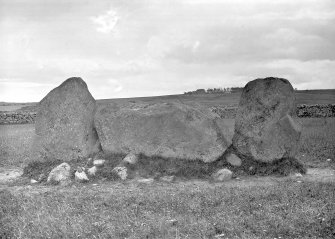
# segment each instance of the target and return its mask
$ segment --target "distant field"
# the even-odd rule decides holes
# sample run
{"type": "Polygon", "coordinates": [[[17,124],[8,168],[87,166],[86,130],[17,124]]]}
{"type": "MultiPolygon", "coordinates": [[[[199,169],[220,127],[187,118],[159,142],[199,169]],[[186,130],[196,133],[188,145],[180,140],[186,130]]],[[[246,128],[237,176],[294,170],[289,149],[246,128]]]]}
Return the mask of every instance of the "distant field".
{"type": "Polygon", "coordinates": [[[34,106],[37,104],[35,103],[14,103],[0,102],[0,112],[3,111],[15,111],[20,109],[24,107],[29,107],[34,106]]]}
{"type": "Polygon", "coordinates": [[[299,104],[308,104],[312,105],[313,104],[324,104],[335,103],[335,89],[332,89],[328,90],[312,90],[296,91],[296,96],[298,105],[299,104]]]}
{"type": "MultiPolygon", "coordinates": [[[[131,101],[152,103],[157,102],[180,101],[186,103],[199,103],[210,107],[211,106],[223,105],[232,106],[238,106],[239,101],[240,99],[241,93],[232,93],[230,94],[210,94],[188,95],[170,95],[166,96],[144,97],[135,98],[117,99],[104,99],[98,100],[98,103],[103,104],[107,104],[113,102],[129,102],[131,101]]],[[[324,104],[335,103],[335,89],[331,89],[329,90],[312,90],[296,91],[297,104],[324,104]]]]}
{"type": "MultiPolygon", "coordinates": [[[[202,104],[209,107],[214,106],[224,105],[229,106],[238,106],[239,101],[241,93],[233,93],[229,94],[210,94],[188,95],[171,95],[163,96],[143,97],[131,98],[109,99],[97,99],[98,104],[109,104],[114,102],[120,104],[130,102],[143,102],[147,103],[168,102],[173,102],[177,101],[182,102],[188,104],[202,104]]],[[[330,89],[328,90],[310,90],[296,91],[297,104],[335,104],[335,89],[330,89]]],[[[0,111],[10,111],[19,109],[29,111],[36,111],[36,103],[6,103],[0,102],[0,111]]]]}

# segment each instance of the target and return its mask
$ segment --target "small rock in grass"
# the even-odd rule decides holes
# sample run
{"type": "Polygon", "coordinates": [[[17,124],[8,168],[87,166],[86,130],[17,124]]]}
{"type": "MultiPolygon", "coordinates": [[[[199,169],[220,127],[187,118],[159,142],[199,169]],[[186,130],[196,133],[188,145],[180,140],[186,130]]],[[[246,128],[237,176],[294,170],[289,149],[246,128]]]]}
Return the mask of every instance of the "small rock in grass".
{"type": "Polygon", "coordinates": [[[98,167],[102,167],[104,165],[105,161],[104,159],[97,159],[93,161],[93,165],[98,167]]]}
{"type": "Polygon", "coordinates": [[[231,180],[233,173],[229,169],[225,168],[218,170],[217,172],[212,175],[213,179],[216,181],[221,181],[219,182],[227,181],[231,180]]]}
{"type": "Polygon", "coordinates": [[[166,176],[160,177],[160,181],[169,182],[173,182],[175,180],[175,176],[173,175],[171,176],[166,176]]]}
{"type": "Polygon", "coordinates": [[[133,165],[137,163],[138,159],[138,156],[132,153],[129,153],[123,160],[123,162],[133,165]]]}
{"type": "Polygon", "coordinates": [[[228,155],[226,159],[228,163],[229,163],[233,166],[237,166],[237,167],[241,166],[242,162],[242,161],[239,157],[232,153],[228,155]]]}
{"type": "Polygon", "coordinates": [[[49,183],[59,183],[62,185],[67,185],[70,180],[70,170],[71,168],[69,164],[67,163],[63,163],[52,169],[48,176],[47,181],[49,183]]]}
{"type": "Polygon", "coordinates": [[[221,234],[215,235],[215,238],[222,238],[226,235],[223,233],[221,234]]]}
{"type": "Polygon", "coordinates": [[[331,162],[331,159],[329,158],[325,161],[330,162],[331,162]]]}
{"type": "Polygon", "coordinates": [[[31,184],[35,184],[39,182],[38,181],[34,179],[31,179],[30,182],[31,184]]]}
{"type": "Polygon", "coordinates": [[[90,168],[89,167],[88,172],[87,170],[89,176],[95,176],[97,172],[97,166],[94,166],[90,168]]]}
{"type": "Polygon", "coordinates": [[[122,180],[126,180],[128,175],[127,170],[127,168],[123,166],[119,166],[115,167],[112,171],[112,173],[114,173],[122,180]]]}
{"type": "Polygon", "coordinates": [[[302,177],[302,174],[301,173],[297,173],[296,172],[295,177],[300,178],[302,177]]]}
{"type": "Polygon", "coordinates": [[[75,180],[79,182],[85,182],[89,181],[89,180],[85,172],[86,171],[80,171],[82,172],[76,171],[75,174],[75,180]]]}
{"type": "Polygon", "coordinates": [[[166,224],[169,226],[176,226],[178,224],[178,220],[176,219],[170,219],[166,221],[166,224]]]}
{"type": "Polygon", "coordinates": [[[154,182],[154,179],[152,178],[140,178],[142,179],[138,179],[137,182],[146,184],[150,184],[154,182]]]}

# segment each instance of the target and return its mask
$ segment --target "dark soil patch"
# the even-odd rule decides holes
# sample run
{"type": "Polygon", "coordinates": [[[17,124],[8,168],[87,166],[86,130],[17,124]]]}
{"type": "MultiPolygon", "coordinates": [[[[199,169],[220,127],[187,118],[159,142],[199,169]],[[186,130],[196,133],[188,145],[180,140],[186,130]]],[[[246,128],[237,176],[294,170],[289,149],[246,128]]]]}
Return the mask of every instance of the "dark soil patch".
{"type": "MultiPolygon", "coordinates": [[[[295,173],[306,174],[306,167],[295,158],[286,158],[270,163],[262,163],[246,158],[238,153],[231,145],[222,156],[217,161],[206,163],[200,160],[189,160],[173,158],[165,158],[157,156],[152,156],[140,155],[137,163],[133,165],[123,162],[124,154],[115,154],[105,155],[101,153],[95,156],[95,158],[102,158],[106,160],[104,166],[100,168],[97,175],[89,178],[93,180],[106,179],[114,181],[119,179],[118,175],[112,172],[116,166],[123,166],[127,168],[128,178],[131,179],[137,177],[151,177],[156,178],[164,176],[173,175],[180,178],[189,179],[210,179],[212,174],[217,170],[225,167],[234,172],[234,177],[238,175],[257,175],[262,176],[273,175],[286,176],[295,173]],[[231,153],[234,153],[242,159],[242,165],[239,167],[231,166],[226,160],[226,156],[231,153]]],[[[46,162],[31,162],[24,169],[23,176],[36,179],[37,180],[42,173],[47,176],[52,169],[63,162],[59,160],[49,160],[46,162]]],[[[68,162],[71,167],[71,174],[74,179],[74,174],[78,167],[82,167],[89,168],[93,166],[92,160],[90,163],[86,159],[68,162]]],[[[47,180],[45,176],[44,181],[47,180]]]]}
{"type": "Polygon", "coordinates": [[[217,161],[213,163],[218,168],[226,167],[230,169],[238,175],[243,174],[265,176],[272,175],[287,176],[293,173],[297,173],[306,174],[307,170],[305,165],[301,163],[298,159],[294,158],[284,158],[275,161],[271,163],[265,163],[256,161],[250,158],[248,158],[241,154],[235,149],[232,144],[225,152],[217,161]],[[231,165],[226,161],[226,157],[232,153],[233,153],[239,157],[242,161],[242,165],[238,167],[235,167],[231,165]]]}
{"type": "Polygon", "coordinates": [[[52,161],[35,161],[28,163],[28,164],[23,170],[23,176],[31,178],[35,178],[37,179],[41,174],[48,175],[52,169],[62,163],[64,163],[63,162],[59,160],[56,160],[52,161]]]}
{"type": "Polygon", "coordinates": [[[215,165],[210,163],[206,163],[200,160],[192,160],[194,161],[172,158],[164,158],[156,156],[150,157],[144,155],[140,155],[138,163],[132,168],[137,171],[142,176],[149,176],[153,177],[170,175],[174,175],[178,177],[187,178],[195,178],[204,179],[209,178],[212,173],[213,173],[215,169],[215,165]]]}

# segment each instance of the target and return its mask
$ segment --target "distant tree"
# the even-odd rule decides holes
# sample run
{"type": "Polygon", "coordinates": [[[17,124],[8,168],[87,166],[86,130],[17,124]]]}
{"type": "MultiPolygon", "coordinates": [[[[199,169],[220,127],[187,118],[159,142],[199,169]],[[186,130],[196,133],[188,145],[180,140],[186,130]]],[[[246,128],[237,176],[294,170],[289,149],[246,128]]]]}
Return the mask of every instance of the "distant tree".
{"type": "Polygon", "coordinates": [[[243,87],[231,87],[231,92],[241,92],[243,89],[243,87]]]}
{"type": "Polygon", "coordinates": [[[196,92],[197,93],[199,94],[206,93],[205,89],[197,89],[196,92]]]}

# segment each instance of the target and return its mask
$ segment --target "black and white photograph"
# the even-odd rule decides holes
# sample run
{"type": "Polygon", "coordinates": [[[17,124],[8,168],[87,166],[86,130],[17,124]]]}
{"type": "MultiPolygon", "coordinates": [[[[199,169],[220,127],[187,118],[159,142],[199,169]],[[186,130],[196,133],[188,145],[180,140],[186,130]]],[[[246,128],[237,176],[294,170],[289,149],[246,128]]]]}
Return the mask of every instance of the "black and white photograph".
{"type": "Polygon", "coordinates": [[[335,239],[335,0],[0,0],[0,239],[79,239],[274,239],[335,239]]]}

